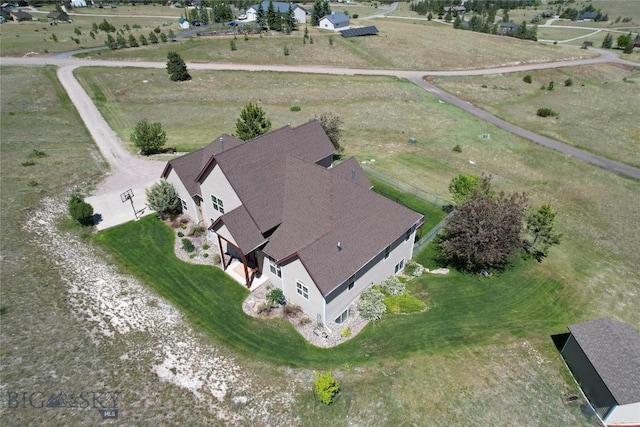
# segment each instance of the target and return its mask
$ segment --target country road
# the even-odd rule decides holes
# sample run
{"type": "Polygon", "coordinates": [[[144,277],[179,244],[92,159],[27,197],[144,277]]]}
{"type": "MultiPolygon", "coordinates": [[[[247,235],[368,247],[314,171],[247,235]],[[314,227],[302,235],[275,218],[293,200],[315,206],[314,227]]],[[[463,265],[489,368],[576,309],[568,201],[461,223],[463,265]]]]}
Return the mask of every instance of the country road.
{"type": "MultiPolygon", "coordinates": [[[[474,70],[452,71],[419,71],[341,68],[313,66],[252,65],[248,64],[218,63],[191,63],[187,66],[193,70],[223,70],[288,72],[345,75],[383,75],[400,77],[411,81],[443,100],[456,106],[511,133],[586,162],[629,177],[640,180],[640,169],[635,167],[601,157],[559,141],[539,135],[502,120],[479,108],[425,81],[423,76],[463,76],[497,74],[605,63],[617,63],[640,68],[640,64],[620,59],[615,53],[598,49],[600,56],[592,58],[554,62],[525,64],[474,70]]],[[[159,169],[156,162],[131,155],[125,150],[117,137],[102,117],[89,97],[73,76],[73,69],[84,66],[155,68],[162,69],[166,67],[165,62],[98,60],[63,58],[52,56],[12,58],[7,57],[1,58],[2,65],[30,65],[34,66],[51,65],[60,67],[58,75],[106,160],[111,165],[113,173],[100,187],[100,191],[115,190],[118,183],[136,181],[140,183],[149,182],[142,180],[154,176],[159,177],[159,169]]]]}

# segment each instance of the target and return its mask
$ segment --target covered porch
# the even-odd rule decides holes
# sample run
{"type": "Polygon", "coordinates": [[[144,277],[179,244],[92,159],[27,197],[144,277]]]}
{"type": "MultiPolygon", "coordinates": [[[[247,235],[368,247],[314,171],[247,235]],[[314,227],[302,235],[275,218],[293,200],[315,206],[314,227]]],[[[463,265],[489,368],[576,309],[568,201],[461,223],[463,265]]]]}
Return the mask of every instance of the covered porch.
{"type": "Polygon", "coordinates": [[[247,285],[247,275],[245,272],[245,265],[241,262],[234,258],[231,259],[224,270],[229,276],[239,283],[250,288],[252,291],[268,281],[267,277],[254,270],[247,267],[249,278],[249,284],[247,285]]]}

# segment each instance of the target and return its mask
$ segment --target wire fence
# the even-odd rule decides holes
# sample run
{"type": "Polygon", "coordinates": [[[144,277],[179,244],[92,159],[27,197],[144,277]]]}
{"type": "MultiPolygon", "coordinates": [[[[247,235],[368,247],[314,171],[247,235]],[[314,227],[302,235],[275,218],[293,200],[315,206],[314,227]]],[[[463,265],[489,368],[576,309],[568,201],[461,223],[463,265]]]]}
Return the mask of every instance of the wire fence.
{"type": "Polygon", "coordinates": [[[365,165],[360,165],[369,177],[382,182],[406,194],[410,195],[419,199],[436,205],[440,207],[451,206],[452,201],[427,192],[415,186],[401,181],[397,178],[383,173],[365,165]]]}

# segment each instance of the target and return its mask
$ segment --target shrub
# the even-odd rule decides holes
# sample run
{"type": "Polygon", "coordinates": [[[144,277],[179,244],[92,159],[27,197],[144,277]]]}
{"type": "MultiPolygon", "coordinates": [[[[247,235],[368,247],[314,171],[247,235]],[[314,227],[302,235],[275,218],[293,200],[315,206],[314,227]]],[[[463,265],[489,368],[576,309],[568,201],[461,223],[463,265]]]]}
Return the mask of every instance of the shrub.
{"type": "Polygon", "coordinates": [[[203,251],[204,250],[208,250],[210,247],[210,245],[206,243],[205,242],[202,246],[203,251]]]}
{"type": "Polygon", "coordinates": [[[189,256],[190,259],[192,259],[196,257],[196,254],[195,253],[191,253],[189,256]]]}
{"type": "Polygon", "coordinates": [[[327,371],[325,372],[316,372],[316,377],[314,382],[316,395],[319,400],[326,405],[330,405],[334,401],[336,397],[339,392],[340,388],[336,380],[332,375],[331,371],[327,371]]]}
{"type": "Polygon", "coordinates": [[[94,212],[92,206],[84,201],[81,195],[74,193],[71,197],[68,204],[69,213],[74,220],[80,224],[86,226],[93,225],[93,218],[94,212]]]}
{"type": "Polygon", "coordinates": [[[420,312],[424,310],[426,306],[424,302],[412,296],[405,293],[405,294],[394,296],[386,296],[384,302],[388,313],[413,313],[420,312]]]}
{"type": "Polygon", "coordinates": [[[559,113],[558,113],[553,110],[549,108],[541,108],[537,110],[536,114],[540,117],[554,117],[559,115],[559,113]]]}
{"type": "Polygon", "coordinates": [[[186,252],[190,253],[194,251],[195,249],[194,245],[193,244],[190,239],[186,238],[183,238],[182,241],[183,248],[186,252]]]}
{"type": "Polygon", "coordinates": [[[570,78],[569,78],[565,80],[564,85],[567,87],[569,87],[573,85],[573,80],[570,78]]]}
{"type": "Polygon", "coordinates": [[[532,80],[531,75],[526,75],[523,79],[524,82],[530,84],[532,83],[532,80]]]}
{"type": "Polygon", "coordinates": [[[311,323],[311,319],[308,317],[304,317],[300,319],[299,324],[299,325],[303,326],[308,324],[311,323]]]}
{"type": "Polygon", "coordinates": [[[28,183],[29,186],[32,187],[36,187],[38,185],[38,181],[34,180],[30,180],[28,183]]]}
{"type": "Polygon", "coordinates": [[[147,204],[149,208],[158,212],[163,216],[165,215],[174,216],[181,212],[182,208],[181,202],[173,185],[163,178],[160,181],[154,184],[149,188],[144,191],[147,199],[147,204]]]}
{"type": "Polygon", "coordinates": [[[230,47],[231,51],[235,51],[237,50],[237,46],[235,40],[231,39],[233,40],[230,40],[230,47]]]}
{"type": "Polygon", "coordinates": [[[285,56],[289,56],[290,54],[290,49],[288,45],[285,45],[284,48],[284,54],[285,56]]]}
{"type": "Polygon", "coordinates": [[[287,304],[283,306],[283,314],[287,317],[294,317],[298,315],[298,314],[302,312],[301,308],[297,305],[287,304]]]}
{"type": "Polygon", "coordinates": [[[290,107],[290,111],[295,112],[297,112],[301,110],[301,107],[297,105],[294,105],[290,107]]]}
{"type": "Polygon", "coordinates": [[[274,288],[267,293],[266,298],[270,303],[275,304],[285,304],[286,301],[283,292],[280,288],[274,288]]]}
{"type": "Polygon", "coordinates": [[[213,257],[213,261],[214,265],[219,265],[221,263],[221,259],[220,255],[216,253],[213,257]]]}
{"type": "Polygon", "coordinates": [[[180,231],[177,233],[177,236],[181,238],[184,237],[184,233],[180,231]]]}
{"type": "Polygon", "coordinates": [[[33,149],[32,152],[29,153],[28,157],[31,158],[42,158],[47,157],[47,155],[44,151],[36,149],[33,149]]]}
{"type": "Polygon", "coordinates": [[[386,310],[386,307],[383,301],[384,300],[384,296],[377,287],[372,287],[363,292],[358,303],[358,309],[362,317],[367,320],[378,320],[383,316],[386,310]]]}
{"type": "Polygon", "coordinates": [[[458,145],[455,145],[452,151],[459,153],[463,152],[462,151],[462,149],[460,145],[461,144],[456,144],[458,145]]]}
{"type": "Polygon", "coordinates": [[[554,89],[554,82],[552,81],[551,80],[547,86],[547,90],[549,91],[553,91],[554,89]]]}
{"type": "Polygon", "coordinates": [[[263,301],[259,303],[256,309],[256,310],[258,314],[269,313],[271,310],[271,304],[265,301],[263,301]]]}
{"type": "Polygon", "coordinates": [[[352,17],[353,19],[357,19],[359,16],[359,14],[353,14],[352,17]]]}
{"type": "Polygon", "coordinates": [[[351,331],[349,327],[346,327],[341,330],[340,335],[344,338],[351,336],[351,331]]]}
{"type": "Polygon", "coordinates": [[[412,277],[419,277],[424,274],[427,270],[425,267],[418,263],[414,261],[411,260],[407,262],[405,269],[405,274],[412,277]]]}
{"type": "Polygon", "coordinates": [[[206,231],[205,227],[203,226],[192,226],[189,231],[188,235],[191,236],[196,237],[200,237],[204,235],[206,231]]]}
{"type": "Polygon", "coordinates": [[[208,258],[209,256],[209,254],[207,253],[203,253],[203,255],[201,255],[205,258],[208,258]]]}
{"type": "Polygon", "coordinates": [[[405,293],[405,285],[395,276],[391,276],[380,283],[381,290],[389,295],[394,296],[401,295],[405,293]]]}
{"type": "Polygon", "coordinates": [[[23,167],[32,166],[36,164],[34,160],[27,160],[21,163],[21,164],[23,167]]]}

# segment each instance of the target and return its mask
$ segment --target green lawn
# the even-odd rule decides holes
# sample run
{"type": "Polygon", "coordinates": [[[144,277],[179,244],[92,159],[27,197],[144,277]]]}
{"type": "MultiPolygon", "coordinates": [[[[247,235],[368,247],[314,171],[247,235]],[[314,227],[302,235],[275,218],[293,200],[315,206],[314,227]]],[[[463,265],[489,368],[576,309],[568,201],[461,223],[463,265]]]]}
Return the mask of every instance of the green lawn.
{"type": "Polygon", "coordinates": [[[284,320],[261,320],[250,318],[242,312],[241,303],[249,292],[215,267],[191,265],[178,260],[173,254],[174,236],[171,230],[155,217],[148,217],[136,222],[132,222],[102,232],[94,237],[113,252],[120,263],[187,314],[191,321],[231,348],[246,355],[297,367],[336,367],[345,363],[361,364],[367,361],[400,358],[417,353],[439,353],[460,347],[511,341],[516,338],[545,336],[562,329],[574,319],[575,313],[560,283],[546,276],[533,273],[535,265],[520,263],[510,272],[491,278],[482,278],[454,273],[448,276],[426,276],[408,283],[408,292],[430,304],[430,311],[409,315],[388,315],[380,321],[369,325],[355,338],[336,348],[320,349],[311,346],[284,320]]]}

